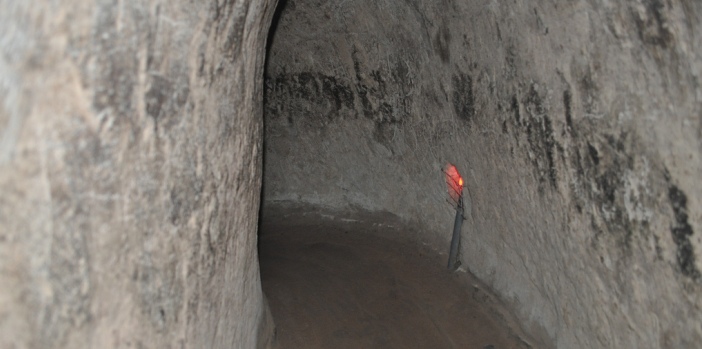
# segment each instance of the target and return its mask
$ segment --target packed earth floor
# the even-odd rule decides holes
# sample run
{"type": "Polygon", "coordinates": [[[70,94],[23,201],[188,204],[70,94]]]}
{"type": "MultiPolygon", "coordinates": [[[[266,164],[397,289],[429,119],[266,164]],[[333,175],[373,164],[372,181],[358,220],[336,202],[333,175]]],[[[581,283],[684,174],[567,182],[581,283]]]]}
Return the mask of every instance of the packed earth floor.
{"type": "Polygon", "coordinates": [[[499,310],[499,304],[470,274],[463,271],[452,273],[445,269],[445,256],[421,245],[398,239],[396,227],[361,219],[340,219],[329,216],[319,219],[319,215],[296,212],[274,218],[264,217],[260,234],[259,247],[263,288],[276,323],[276,340],[279,348],[528,348],[534,347],[519,331],[507,314],[499,310]]]}

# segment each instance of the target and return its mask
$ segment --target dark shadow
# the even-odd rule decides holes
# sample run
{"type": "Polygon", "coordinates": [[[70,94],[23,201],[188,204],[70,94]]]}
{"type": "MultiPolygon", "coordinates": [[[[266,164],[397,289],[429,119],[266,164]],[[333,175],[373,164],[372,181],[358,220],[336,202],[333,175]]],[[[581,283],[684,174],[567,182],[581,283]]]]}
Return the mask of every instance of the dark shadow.
{"type": "MultiPolygon", "coordinates": [[[[261,174],[262,178],[265,178],[265,151],[266,147],[265,126],[265,116],[266,110],[265,106],[268,99],[269,98],[268,93],[266,77],[268,72],[269,52],[275,36],[278,30],[278,25],[280,22],[281,16],[287,5],[287,0],[279,0],[272,18],[266,42],[266,46],[264,63],[263,84],[263,114],[264,132],[262,142],[262,170],[261,174]]],[[[258,235],[259,245],[260,243],[260,228],[262,225],[262,214],[264,211],[264,199],[263,194],[265,191],[266,182],[262,180],[260,198],[258,217],[258,224],[259,228],[258,235]]]]}

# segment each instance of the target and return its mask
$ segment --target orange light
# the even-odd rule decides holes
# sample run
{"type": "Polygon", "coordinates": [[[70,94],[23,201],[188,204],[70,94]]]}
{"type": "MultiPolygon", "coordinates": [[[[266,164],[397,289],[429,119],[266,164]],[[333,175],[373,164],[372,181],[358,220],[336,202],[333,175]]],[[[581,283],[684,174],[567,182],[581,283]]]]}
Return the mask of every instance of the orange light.
{"type": "Polygon", "coordinates": [[[451,198],[454,202],[458,202],[462,194],[463,187],[464,181],[462,177],[455,166],[448,162],[444,168],[445,179],[447,186],[448,192],[451,198]]]}

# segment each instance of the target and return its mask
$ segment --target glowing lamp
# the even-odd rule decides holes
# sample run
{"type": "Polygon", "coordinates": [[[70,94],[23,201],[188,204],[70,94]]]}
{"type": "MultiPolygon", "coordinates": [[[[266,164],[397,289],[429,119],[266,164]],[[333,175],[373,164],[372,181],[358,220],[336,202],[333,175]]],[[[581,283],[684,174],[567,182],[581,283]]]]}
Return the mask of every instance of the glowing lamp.
{"type": "Polygon", "coordinates": [[[445,179],[448,189],[449,195],[456,205],[456,213],[453,232],[449,252],[448,269],[452,271],[456,270],[460,264],[458,258],[461,233],[461,228],[463,219],[463,200],[462,193],[464,181],[457,169],[453,164],[447,163],[443,171],[445,175],[445,179]]]}
{"type": "Polygon", "coordinates": [[[461,197],[463,188],[464,181],[457,169],[455,165],[448,163],[445,167],[444,171],[445,175],[445,180],[448,188],[448,192],[452,200],[457,203],[461,197]]]}

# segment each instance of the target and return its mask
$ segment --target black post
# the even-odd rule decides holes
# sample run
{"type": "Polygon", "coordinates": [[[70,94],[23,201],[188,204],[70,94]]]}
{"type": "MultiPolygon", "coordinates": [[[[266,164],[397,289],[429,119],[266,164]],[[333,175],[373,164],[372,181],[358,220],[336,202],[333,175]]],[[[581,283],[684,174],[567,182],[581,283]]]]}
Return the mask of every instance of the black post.
{"type": "Polygon", "coordinates": [[[456,213],[453,234],[450,247],[450,251],[448,263],[448,269],[452,271],[456,269],[460,265],[457,261],[460,239],[461,230],[463,218],[463,199],[461,195],[459,198],[458,204],[456,208],[456,213]]]}

